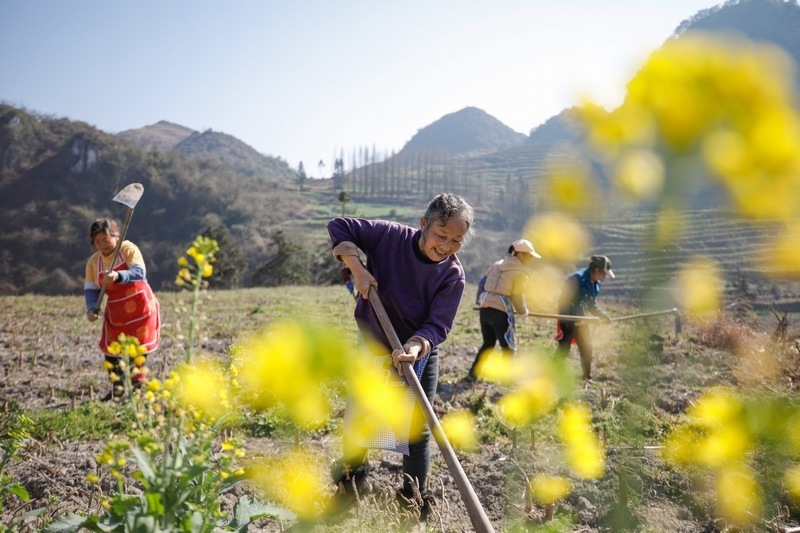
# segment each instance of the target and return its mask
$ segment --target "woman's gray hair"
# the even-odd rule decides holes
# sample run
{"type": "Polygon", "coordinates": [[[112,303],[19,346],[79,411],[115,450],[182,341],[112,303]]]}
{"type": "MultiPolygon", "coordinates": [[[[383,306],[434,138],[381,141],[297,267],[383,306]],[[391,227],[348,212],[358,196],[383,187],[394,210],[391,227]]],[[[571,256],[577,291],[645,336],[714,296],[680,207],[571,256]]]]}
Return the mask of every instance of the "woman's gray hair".
{"type": "Polygon", "coordinates": [[[468,230],[464,238],[464,246],[471,240],[474,235],[473,223],[474,217],[474,208],[463,197],[450,193],[443,193],[436,196],[429,204],[423,217],[426,223],[426,228],[431,226],[434,223],[446,224],[452,218],[461,218],[466,222],[468,230]]]}

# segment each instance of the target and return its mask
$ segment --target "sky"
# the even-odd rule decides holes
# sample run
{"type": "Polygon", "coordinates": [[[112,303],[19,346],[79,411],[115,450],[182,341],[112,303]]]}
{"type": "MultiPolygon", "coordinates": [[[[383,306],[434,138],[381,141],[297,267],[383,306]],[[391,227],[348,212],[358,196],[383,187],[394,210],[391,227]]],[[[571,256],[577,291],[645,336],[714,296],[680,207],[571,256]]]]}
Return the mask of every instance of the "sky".
{"type": "Polygon", "coordinates": [[[587,99],[611,109],[622,102],[626,84],[652,51],[662,44],[682,21],[719,2],[704,0],[231,0],[137,0],[132,2],[101,0],[0,0],[0,101],[41,114],[83,121],[111,134],[165,120],[199,131],[210,129],[235,136],[262,153],[284,159],[295,169],[302,160],[309,177],[330,176],[334,158],[343,152],[347,166],[358,147],[374,147],[380,154],[399,150],[420,129],[467,106],[476,106],[524,135],[564,109],[587,99]]]}

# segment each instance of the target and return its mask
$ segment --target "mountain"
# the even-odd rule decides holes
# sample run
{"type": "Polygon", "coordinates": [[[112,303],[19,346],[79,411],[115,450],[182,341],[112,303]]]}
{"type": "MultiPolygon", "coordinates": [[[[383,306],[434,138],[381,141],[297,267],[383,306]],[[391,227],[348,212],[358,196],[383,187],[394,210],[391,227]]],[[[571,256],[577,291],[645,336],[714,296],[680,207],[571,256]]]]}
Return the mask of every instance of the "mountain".
{"type": "MultiPolygon", "coordinates": [[[[50,293],[76,293],[81,290],[85,263],[92,251],[86,234],[92,220],[103,215],[123,219],[126,209],[110,199],[128,183],[138,182],[144,185],[145,193],[136,207],[128,237],[139,245],[146,255],[148,278],[156,289],[171,287],[175,274],[175,261],[198,234],[209,228],[224,227],[251,262],[251,270],[266,258],[273,230],[288,221],[308,218],[308,203],[285,177],[266,168],[262,172],[271,179],[255,179],[249,174],[207,156],[189,156],[176,149],[169,151],[144,149],[120,136],[103,132],[83,122],[40,115],[0,103],[0,295],[34,291],[50,293]]],[[[305,231],[289,226],[283,232],[292,240],[309,240],[305,231]]],[[[220,135],[211,137],[198,134],[199,138],[229,139],[220,135]]]]}
{"type": "MultiPolygon", "coordinates": [[[[744,35],[752,40],[771,43],[780,46],[792,56],[796,65],[800,65],[800,6],[796,0],[731,0],[722,5],[703,10],[682,22],[674,32],[674,37],[679,37],[691,31],[732,32],[744,35]]],[[[796,79],[800,82],[800,70],[796,69],[796,79]]]]}
{"type": "Polygon", "coordinates": [[[182,141],[194,133],[195,131],[187,127],[162,120],[155,124],[136,129],[130,129],[119,133],[118,136],[127,141],[135,144],[146,150],[151,150],[154,146],[163,151],[169,151],[182,141]]]}
{"type": "Polygon", "coordinates": [[[201,133],[182,126],[165,121],[140,128],[123,131],[118,136],[147,150],[154,147],[163,151],[178,151],[191,157],[210,158],[250,176],[268,180],[272,179],[291,180],[295,178],[295,173],[284,160],[264,155],[234,136],[209,129],[201,133]]]}
{"type": "Polygon", "coordinates": [[[577,119],[572,116],[573,108],[563,110],[561,113],[548,119],[547,121],[531,130],[526,142],[532,144],[545,145],[575,142],[580,131],[580,126],[577,119]]]}
{"type": "Polygon", "coordinates": [[[526,136],[513,130],[494,117],[482,110],[475,107],[467,107],[459,111],[446,115],[429,125],[419,130],[403,147],[399,154],[411,154],[416,152],[429,151],[449,154],[454,156],[492,152],[518,145],[525,141],[526,136]]]}

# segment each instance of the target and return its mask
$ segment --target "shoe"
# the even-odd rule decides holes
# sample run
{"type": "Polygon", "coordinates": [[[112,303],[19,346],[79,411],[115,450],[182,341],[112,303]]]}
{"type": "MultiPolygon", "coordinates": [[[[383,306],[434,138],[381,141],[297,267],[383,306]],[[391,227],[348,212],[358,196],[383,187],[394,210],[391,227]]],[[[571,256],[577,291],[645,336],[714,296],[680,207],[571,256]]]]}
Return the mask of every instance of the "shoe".
{"type": "Polygon", "coordinates": [[[108,393],[101,398],[101,402],[108,402],[108,401],[121,399],[124,395],[124,388],[119,385],[114,385],[108,392],[108,393]]]}
{"type": "Polygon", "coordinates": [[[435,499],[432,494],[427,493],[422,496],[423,502],[422,506],[420,510],[420,520],[423,522],[427,522],[429,517],[433,510],[435,503],[435,499]]]}
{"type": "Polygon", "coordinates": [[[365,496],[372,492],[372,485],[366,477],[369,469],[368,465],[364,464],[354,470],[350,469],[349,465],[344,465],[337,463],[332,472],[337,490],[331,498],[327,505],[323,516],[329,519],[335,518],[344,514],[365,496]]]}
{"type": "Polygon", "coordinates": [[[413,515],[418,518],[420,522],[427,522],[435,504],[435,499],[433,495],[428,492],[421,494],[415,490],[413,495],[403,489],[396,492],[396,499],[402,509],[408,511],[413,515]]]}

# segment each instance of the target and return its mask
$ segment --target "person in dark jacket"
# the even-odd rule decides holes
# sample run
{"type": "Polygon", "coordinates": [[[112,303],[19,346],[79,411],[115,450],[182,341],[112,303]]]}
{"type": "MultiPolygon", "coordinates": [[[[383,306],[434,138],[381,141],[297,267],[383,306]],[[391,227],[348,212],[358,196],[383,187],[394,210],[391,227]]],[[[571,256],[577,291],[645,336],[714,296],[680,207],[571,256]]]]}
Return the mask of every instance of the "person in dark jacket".
{"type": "MultiPolygon", "coordinates": [[[[614,278],[615,276],[611,268],[612,264],[608,256],[592,256],[587,268],[575,272],[566,277],[565,286],[560,297],[558,315],[584,316],[595,315],[608,324],[611,319],[597,303],[597,297],[600,291],[601,282],[607,277],[614,278]]],[[[558,347],[555,356],[564,358],[568,356],[572,342],[577,344],[580,356],[583,378],[587,380],[591,379],[592,350],[589,326],[585,323],[578,323],[568,320],[560,320],[557,324],[557,335],[558,347]]]]}
{"type": "MultiPolygon", "coordinates": [[[[417,228],[389,221],[342,217],[331,220],[328,225],[334,256],[351,270],[356,290],[362,297],[357,299],[354,315],[360,332],[382,344],[383,356],[391,351],[398,373],[402,370],[401,362],[411,362],[429,402],[433,403],[437,385],[439,368],[438,346],[444,341],[452,328],[462,298],[465,285],[464,270],[456,254],[472,235],[473,207],[460,196],[444,193],[435,197],[429,205],[417,228]],[[403,351],[394,351],[368,299],[370,286],[375,287],[403,347],[403,351]],[[359,259],[360,251],[366,258],[366,266],[359,259]]],[[[426,426],[420,437],[411,439],[408,435],[380,434],[366,443],[348,431],[348,418],[356,415],[357,406],[348,403],[345,413],[345,429],[342,460],[334,470],[334,482],[346,491],[350,489],[348,481],[353,478],[359,491],[368,491],[366,454],[368,448],[383,448],[403,453],[403,499],[412,500],[416,488],[423,496],[422,515],[427,516],[431,501],[427,480],[430,467],[429,432],[426,426]]],[[[409,409],[417,420],[423,420],[421,409],[415,407],[410,389],[411,404],[391,406],[395,409],[409,409]]],[[[333,512],[353,498],[342,498],[342,503],[334,503],[333,512]]]]}

